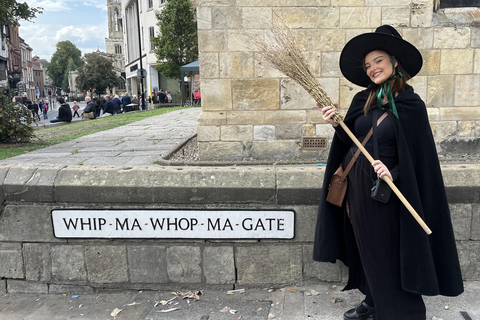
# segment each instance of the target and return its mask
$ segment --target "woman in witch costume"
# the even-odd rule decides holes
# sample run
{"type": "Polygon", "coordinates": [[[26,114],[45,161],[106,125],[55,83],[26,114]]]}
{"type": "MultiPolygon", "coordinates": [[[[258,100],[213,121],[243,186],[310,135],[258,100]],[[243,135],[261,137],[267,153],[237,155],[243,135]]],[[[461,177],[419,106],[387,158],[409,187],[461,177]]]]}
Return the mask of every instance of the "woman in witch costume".
{"type": "Polygon", "coordinates": [[[316,228],[313,258],[317,261],[330,262],[343,261],[349,268],[349,280],[344,290],[358,288],[365,296],[365,300],[344,314],[344,319],[366,319],[371,316],[378,320],[426,320],[426,312],[422,295],[436,295],[457,296],[463,292],[463,284],[444,185],[437,154],[424,102],[406,82],[420,71],[423,61],[420,52],[411,44],[403,39],[393,27],[385,25],[377,28],[375,32],[360,35],[347,42],[340,56],[340,67],[343,74],[349,81],[366,89],[356,94],[343,121],[361,142],[379,116],[386,112],[387,116],[375,129],[376,138],[368,140],[365,147],[373,156],[376,147],[378,156],[372,164],[363,155],[359,155],[348,175],[348,189],[341,208],[326,202],[330,178],[341,163],[344,169],[357,149],[343,129],[332,120],[336,108],[328,106],[321,109],[324,119],[335,127],[336,134],[333,139],[326,169],[316,228]],[[371,189],[375,180],[386,176],[391,179],[433,232],[428,236],[393,192],[385,204],[371,198],[371,189]]]}

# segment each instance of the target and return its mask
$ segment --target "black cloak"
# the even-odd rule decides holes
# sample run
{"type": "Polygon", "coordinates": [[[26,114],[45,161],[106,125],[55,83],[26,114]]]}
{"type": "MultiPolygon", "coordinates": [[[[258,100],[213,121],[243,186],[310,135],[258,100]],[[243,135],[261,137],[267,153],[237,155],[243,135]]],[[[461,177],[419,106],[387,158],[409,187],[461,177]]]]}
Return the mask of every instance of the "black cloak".
{"type": "MultiPolygon", "coordinates": [[[[463,283],[446,194],[438,158],[425,104],[414,91],[412,87],[407,85],[406,89],[394,99],[398,110],[399,120],[392,113],[387,119],[392,122],[397,140],[399,171],[398,179],[394,183],[433,232],[428,236],[405,207],[401,203],[400,214],[400,247],[401,281],[404,290],[423,295],[434,295],[457,296],[463,292],[463,283]]],[[[356,269],[361,268],[352,228],[344,210],[325,201],[331,177],[342,161],[350,146],[344,145],[336,134],[332,142],[324,179],[317,222],[313,256],[313,260],[334,263],[338,258],[351,268],[356,269]]],[[[345,117],[344,123],[354,132],[354,125],[356,118],[363,114],[369,88],[356,94],[345,117]]],[[[346,289],[358,288],[362,279],[350,279],[346,289]]]]}

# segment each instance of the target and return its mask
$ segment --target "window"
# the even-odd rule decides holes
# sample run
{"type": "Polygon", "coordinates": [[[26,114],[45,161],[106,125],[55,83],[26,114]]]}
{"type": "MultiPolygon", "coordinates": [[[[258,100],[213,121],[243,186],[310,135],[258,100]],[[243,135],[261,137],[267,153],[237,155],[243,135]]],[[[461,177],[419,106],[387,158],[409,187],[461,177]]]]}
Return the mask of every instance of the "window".
{"type": "Polygon", "coordinates": [[[119,31],[118,24],[118,11],[116,8],[114,14],[115,32],[116,31],[118,32],[119,31]]]}
{"type": "Polygon", "coordinates": [[[115,54],[122,54],[122,49],[121,45],[115,45],[115,54]]]}
{"type": "Polygon", "coordinates": [[[153,37],[155,37],[154,31],[154,27],[149,27],[149,31],[150,43],[150,49],[152,52],[155,48],[153,41],[153,37]]]}
{"type": "Polygon", "coordinates": [[[464,7],[480,7],[480,0],[435,0],[435,9],[453,8],[464,7]]]}
{"type": "Polygon", "coordinates": [[[164,4],[165,2],[166,4],[166,0],[160,0],[160,5],[164,4]]]}
{"type": "Polygon", "coordinates": [[[154,8],[153,7],[153,0],[148,0],[148,9],[154,8]]]}

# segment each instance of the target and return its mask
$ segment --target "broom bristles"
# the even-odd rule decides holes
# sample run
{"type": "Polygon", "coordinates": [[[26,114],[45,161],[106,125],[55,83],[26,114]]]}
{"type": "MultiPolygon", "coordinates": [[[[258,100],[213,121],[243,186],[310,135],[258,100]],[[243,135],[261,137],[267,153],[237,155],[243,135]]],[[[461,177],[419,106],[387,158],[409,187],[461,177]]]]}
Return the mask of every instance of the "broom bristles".
{"type": "Polygon", "coordinates": [[[290,29],[282,19],[277,19],[280,23],[271,27],[272,38],[268,38],[263,42],[255,42],[259,51],[259,55],[265,59],[272,67],[282,72],[302,86],[314,99],[321,107],[330,106],[334,105],[329,97],[311,71],[304,55],[300,50],[290,29]]]}

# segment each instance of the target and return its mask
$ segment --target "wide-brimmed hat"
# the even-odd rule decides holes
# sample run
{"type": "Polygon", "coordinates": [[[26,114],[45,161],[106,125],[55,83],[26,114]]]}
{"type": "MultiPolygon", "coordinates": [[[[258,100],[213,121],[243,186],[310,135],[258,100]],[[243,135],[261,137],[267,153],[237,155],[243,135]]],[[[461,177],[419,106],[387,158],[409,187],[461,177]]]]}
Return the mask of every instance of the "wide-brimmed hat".
{"type": "Polygon", "coordinates": [[[397,59],[408,74],[412,77],[416,75],[422,68],[423,60],[421,54],[415,46],[403,39],[396,29],[388,25],[384,25],[377,28],[375,32],[362,34],[353,38],[346,44],[341,53],[340,60],[340,69],[345,78],[357,85],[365,87],[372,83],[370,79],[367,75],[364,69],[364,59],[367,54],[375,50],[381,50],[393,55],[397,59]]]}

